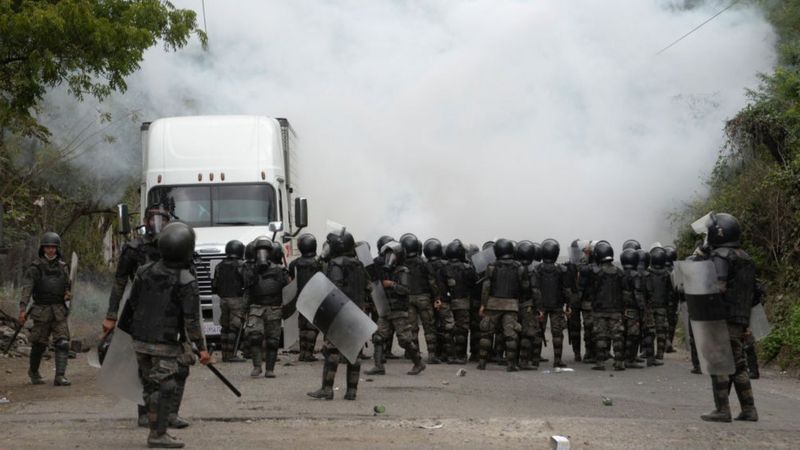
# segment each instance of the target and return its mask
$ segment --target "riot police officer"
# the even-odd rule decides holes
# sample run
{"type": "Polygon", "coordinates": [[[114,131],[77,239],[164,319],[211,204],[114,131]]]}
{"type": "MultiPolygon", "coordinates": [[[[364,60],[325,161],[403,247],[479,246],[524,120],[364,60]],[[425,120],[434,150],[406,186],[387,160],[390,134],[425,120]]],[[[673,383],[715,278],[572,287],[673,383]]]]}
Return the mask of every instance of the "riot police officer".
{"type": "MultiPolygon", "coordinates": [[[[297,289],[298,295],[302,290],[310,279],[318,272],[322,271],[322,264],[317,256],[317,240],[311,233],[304,233],[298,239],[298,248],[301,254],[299,258],[294,259],[289,265],[289,273],[291,277],[297,281],[297,289]]],[[[318,332],[317,328],[301,314],[298,314],[299,340],[299,361],[312,362],[318,360],[314,355],[318,332]]]]}
{"type": "Polygon", "coordinates": [[[610,349],[613,345],[614,355],[614,370],[625,370],[624,362],[623,325],[622,321],[623,303],[623,292],[626,288],[623,271],[613,264],[613,249],[607,241],[597,241],[593,253],[597,265],[593,269],[591,291],[592,299],[592,312],[594,323],[594,331],[596,342],[596,363],[593,370],[605,370],[605,362],[610,356],[610,349]]]}
{"type": "Polygon", "coordinates": [[[579,362],[582,360],[581,353],[581,331],[582,327],[581,318],[581,304],[580,299],[577,294],[577,287],[578,265],[582,252],[579,246],[579,240],[575,239],[570,245],[569,252],[570,252],[568,261],[564,264],[567,274],[566,282],[570,297],[569,300],[569,305],[572,313],[567,318],[568,338],[572,348],[575,362],[579,362]]]}
{"type": "MultiPolygon", "coordinates": [[[[668,300],[666,313],[668,327],[666,337],[665,353],[671,353],[675,352],[673,345],[674,335],[678,319],[678,313],[679,293],[673,289],[673,293],[668,300]]],[[[674,263],[677,259],[677,252],[674,246],[664,246],[663,248],[666,254],[665,266],[668,272],[672,274],[674,267],[674,263]]]]}
{"type": "Polygon", "coordinates": [[[178,389],[176,378],[179,368],[178,359],[185,351],[181,343],[181,335],[185,335],[198,349],[201,363],[206,364],[211,360],[202,330],[202,320],[196,280],[189,269],[194,248],[195,237],[192,229],[183,223],[173,223],[163,229],[157,244],[161,255],[161,261],[147,264],[138,270],[132,286],[130,297],[120,318],[119,327],[132,335],[148,411],[150,432],[147,442],[149,447],[166,448],[184,447],[182,443],[167,433],[169,417],[178,389]]]}
{"type": "Polygon", "coordinates": [[[726,307],[728,332],[735,365],[735,372],[732,376],[718,375],[711,375],[715,406],[715,411],[702,416],[702,420],[730,422],[731,415],[728,397],[732,383],[741,406],[741,412],[735,420],[758,421],[758,415],[755,405],[743,347],[744,336],[749,322],[756,281],[754,260],[740,247],[741,231],[738,221],[734,216],[724,213],[711,214],[707,237],[712,250],[710,257],[715,267],[721,296],[726,307]]]}
{"type": "Polygon", "coordinates": [[[212,283],[212,292],[220,297],[220,303],[221,313],[220,317],[222,357],[224,362],[244,362],[245,360],[236,355],[234,347],[238,336],[243,326],[244,314],[243,291],[244,291],[243,262],[245,247],[243,243],[237,240],[231,240],[226,244],[225,251],[226,257],[216,266],[212,283]]]}
{"type": "MultiPolygon", "coordinates": [[[[519,320],[521,327],[519,343],[519,368],[522,370],[534,370],[538,369],[539,359],[541,355],[539,350],[538,357],[535,348],[541,348],[542,343],[540,329],[541,323],[535,312],[534,297],[527,292],[521,294],[519,309],[519,320]]],[[[524,240],[518,243],[515,252],[515,257],[525,269],[527,278],[534,278],[535,270],[532,265],[537,256],[536,251],[537,249],[532,241],[524,240]]]]}
{"type": "MultiPolygon", "coordinates": [[[[363,311],[371,289],[369,281],[369,276],[364,266],[355,255],[355,242],[353,236],[349,232],[345,231],[341,233],[329,233],[326,239],[330,252],[331,258],[328,262],[325,272],[326,277],[363,311]]],[[[319,390],[306,394],[314,398],[332,400],[334,396],[333,386],[340,361],[343,357],[338,349],[326,338],[322,352],[325,357],[322,376],[322,386],[319,390]]],[[[345,360],[347,364],[346,382],[348,387],[344,397],[347,401],[356,399],[358,383],[360,375],[360,355],[353,361],[345,360]]]]}
{"type": "Polygon", "coordinates": [[[623,291],[623,324],[625,336],[625,367],[637,369],[644,368],[636,361],[641,333],[641,323],[645,306],[644,295],[642,291],[641,280],[637,270],[638,262],[638,254],[634,248],[625,248],[620,256],[620,261],[623,268],[624,282],[629,288],[623,291]]]}
{"type": "Polygon", "coordinates": [[[441,296],[439,300],[434,302],[434,312],[436,332],[436,347],[435,355],[437,359],[443,362],[449,362],[453,355],[453,330],[455,326],[454,317],[451,307],[451,299],[445,295],[446,289],[445,275],[443,270],[446,263],[444,259],[444,252],[441,242],[435,238],[430,238],[423,245],[423,253],[427,261],[428,271],[432,273],[437,285],[437,289],[441,296]]]}
{"type": "MultiPolygon", "coordinates": [[[[561,265],[556,263],[560,250],[559,243],[553,239],[546,239],[542,244],[542,263],[537,266],[531,279],[531,289],[541,328],[545,329],[547,320],[550,321],[552,343],[554,352],[554,358],[553,367],[566,367],[562,360],[563,342],[563,332],[566,327],[566,317],[573,314],[568,304],[570,294],[567,285],[568,271],[561,265]]],[[[541,345],[534,349],[534,364],[537,365],[541,354],[541,345]]]]}
{"type": "Polygon", "coordinates": [[[61,259],[61,237],[53,232],[45,232],[40,240],[37,260],[32,263],[26,271],[19,304],[20,310],[20,326],[24,325],[29,316],[34,322],[30,337],[32,344],[29,360],[28,374],[32,384],[44,384],[43,378],[38,371],[51,334],[54,342],[56,371],[54,386],[70,386],[70,381],[65,377],[70,343],[70,334],[67,319],[69,311],[66,303],[72,299],[68,265],[61,259]],[[33,303],[29,313],[27,307],[32,298],[33,303]]]}
{"type": "Polygon", "coordinates": [[[248,317],[245,332],[249,342],[253,367],[250,377],[259,377],[262,372],[262,364],[265,364],[264,377],[273,379],[282,330],[281,322],[282,318],[282,290],[289,282],[288,271],[282,266],[272,262],[272,253],[276,251],[271,241],[265,237],[257,238],[254,244],[255,261],[253,267],[245,273],[245,287],[247,294],[248,317]],[[265,345],[266,355],[261,350],[265,345]]]}
{"type": "Polygon", "coordinates": [[[412,328],[411,333],[416,342],[419,331],[419,323],[421,322],[423,328],[428,351],[428,363],[433,365],[441,362],[434,356],[437,343],[434,319],[434,303],[441,302],[438,285],[435,276],[420,255],[422,245],[414,235],[408,235],[400,239],[406,256],[404,265],[408,270],[408,286],[409,290],[408,299],[409,304],[408,308],[409,314],[408,319],[412,328]]]}
{"type": "Polygon", "coordinates": [[[369,375],[385,375],[383,352],[388,345],[387,339],[395,332],[401,347],[405,349],[408,355],[415,365],[407,374],[411,375],[417,375],[427,367],[423,362],[418,348],[411,335],[411,326],[408,321],[408,301],[410,289],[409,269],[404,265],[404,253],[403,246],[396,242],[389,242],[382,247],[381,252],[384,258],[384,269],[380,271],[382,275],[381,285],[385,290],[389,305],[389,311],[387,315],[379,317],[378,328],[372,338],[374,346],[374,368],[365,372],[369,375]]]}
{"type": "Polygon", "coordinates": [[[445,252],[447,259],[443,269],[446,288],[446,296],[449,300],[454,320],[454,348],[450,357],[453,364],[466,364],[468,338],[470,331],[470,309],[471,299],[477,279],[477,275],[474,268],[467,262],[464,245],[456,239],[447,245],[445,252]]]}
{"type": "Polygon", "coordinates": [[[485,370],[488,357],[492,347],[492,336],[499,326],[504,336],[507,364],[507,371],[517,371],[517,337],[522,328],[518,321],[519,301],[529,288],[529,282],[525,268],[514,257],[515,248],[512,242],[506,239],[498,239],[494,246],[494,250],[497,260],[493,263],[489,264],[486,271],[486,279],[483,283],[480,313],[482,317],[481,324],[480,358],[478,369],[485,370]]]}
{"type": "Polygon", "coordinates": [[[667,312],[668,303],[674,299],[674,295],[670,271],[665,266],[667,257],[663,248],[655,247],[650,252],[650,266],[645,281],[649,309],[653,316],[653,323],[655,328],[656,348],[653,357],[652,342],[647,342],[646,352],[649,365],[660,363],[664,357],[668,327],[667,312]]]}

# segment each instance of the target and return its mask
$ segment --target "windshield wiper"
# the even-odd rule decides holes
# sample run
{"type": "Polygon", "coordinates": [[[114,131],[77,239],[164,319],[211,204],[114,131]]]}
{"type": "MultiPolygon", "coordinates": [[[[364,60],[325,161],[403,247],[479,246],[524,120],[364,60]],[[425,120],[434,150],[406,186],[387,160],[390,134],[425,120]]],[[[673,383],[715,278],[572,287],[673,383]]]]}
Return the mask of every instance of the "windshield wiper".
{"type": "Polygon", "coordinates": [[[249,225],[254,225],[253,223],[244,221],[224,221],[220,222],[216,222],[213,224],[218,225],[232,225],[236,226],[249,225]]]}

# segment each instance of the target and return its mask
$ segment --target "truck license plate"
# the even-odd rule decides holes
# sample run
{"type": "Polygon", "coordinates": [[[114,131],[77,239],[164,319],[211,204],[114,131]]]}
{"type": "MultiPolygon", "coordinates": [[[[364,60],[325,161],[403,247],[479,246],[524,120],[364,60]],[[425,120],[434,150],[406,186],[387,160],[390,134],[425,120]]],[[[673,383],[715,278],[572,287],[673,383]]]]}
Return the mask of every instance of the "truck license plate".
{"type": "Polygon", "coordinates": [[[204,322],[203,325],[203,330],[205,335],[208,336],[219,335],[221,332],[221,326],[213,323],[214,322],[204,322]]]}

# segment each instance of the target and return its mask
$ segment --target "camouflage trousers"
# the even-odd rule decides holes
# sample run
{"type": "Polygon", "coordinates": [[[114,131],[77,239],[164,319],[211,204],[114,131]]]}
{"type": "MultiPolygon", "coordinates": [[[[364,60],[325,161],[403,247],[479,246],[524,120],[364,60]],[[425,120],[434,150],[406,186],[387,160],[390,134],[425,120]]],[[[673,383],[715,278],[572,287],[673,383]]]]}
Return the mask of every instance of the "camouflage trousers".
{"type": "Polygon", "coordinates": [[[408,321],[408,315],[404,312],[392,312],[384,317],[379,317],[378,322],[378,330],[373,334],[372,341],[376,346],[381,345],[387,350],[391,345],[390,339],[393,334],[395,334],[401,347],[412,354],[419,354],[419,349],[412,338],[412,328],[408,321]]]}
{"type": "Polygon", "coordinates": [[[418,342],[419,328],[421,321],[429,354],[433,354],[436,348],[436,330],[433,304],[429,295],[424,294],[418,295],[409,295],[408,321],[411,328],[411,333],[415,343],[418,342]]]}
{"type": "Polygon", "coordinates": [[[244,317],[244,305],[242,297],[224,297],[220,299],[220,306],[221,312],[220,319],[221,333],[220,337],[221,341],[221,349],[224,357],[228,357],[233,356],[236,339],[243,325],[244,317]]]}
{"type": "Polygon", "coordinates": [[[518,321],[518,311],[494,310],[484,310],[484,315],[480,324],[481,333],[480,348],[480,359],[483,361],[487,359],[492,348],[492,340],[494,333],[502,331],[505,342],[506,359],[511,363],[516,364],[517,358],[517,340],[518,334],[524,329],[518,321]]]}
{"type": "Polygon", "coordinates": [[[54,342],[63,341],[69,343],[70,337],[70,333],[68,325],[68,310],[64,304],[44,305],[40,305],[34,304],[31,308],[28,317],[33,321],[33,325],[30,335],[30,342],[40,344],[47,345],[51,334],[54,342]]]}
{"type": "Polygon", "coordinates": [[[336,346],[325,338],[321,351],[324,357],[323,374],[323,386],[333,386],[338,368],[340,363],[347,363],[346,380],[348,389],[356,388],[359,380],[361,367],[361,352],[356,358],[354,362],[350,362],[347,358],[342,355],[336,346]]]}
{"type": "Polygon", "coordinates": [[[622,312],[593,312],[594,327],[594,331],[596,342],[596,358],[598,362],[603,362],[610,358],[610,351],[613,346],[614,360],[621,363],[624,359],[623,328],[622,312]]]}
{"type": "Polygon", "coordinates": [[[671,348],[674,338],[675,330],[677,326],[678,318],[678,312],[677,310],[678,306],[677,302],[673,303],[669,303],[667,306],[666,311],[667,316],[666,318],[667,322],[666,341],[666,346],[671,348]]]}
{"type": "Polygon", "coordinates": [[[248,338],[251,348],[261,348],[265,342],[268,351],[272,350],[277,351],[280,346],[280,341],[282,330],[281,322],[282,318],[281,306],[250,305],[248,318],[245,327],[245,334],[248,338]]]}
{"type": "Polygon", "coordinates": [[[160,424],[159,432],[166,432],[167,418],[175,404],[178,391],[178,385],[176,379],[179,368],[177,357],[173,356],[162,356],[146,353],[136,352],[139,376],[143,386],[143,396],[149,424],[151,430],[157,430],[160,424]]]}
{"type": "Polygon", "coordinates": [[[301,355],[308,357],[314,355],[318,334],[319,332],[317,328],[301,314],[298,314],[299,342],[299,348],[301,355]]]}
{"type": "Polygon", "coordinates": [[[518,317],[521,327],[519,349],[519,359],[521,363],[532,362],[534,366],[537,366],[541,357],[542,335],[540,330],[541,324],[531,302],[526,301],[520,304],[520,309],[518,317]]]}
{"type": "Polygon", "coordinates": [[[589,358],[594,352],[596,348],[594,332],[594,324],[592,306],[590,301],[581,301],[581,313],[583,322],[584,346],[586,350],[586,357],[589,358]]]}
{"type": "Polygon", "coordinates": [[[572,314],[567,318],[568,340],[573,349],[573,351],[576,356],[581,354],[581,333],[582,325],[580,308],[572,308],[572,314]]]}
{"type": "Polygon", "coordinates": [[[663,359],[663,355],[666,347],[666,338],[668,329],[667,316],[667,311],[665,307],[656,307],[645,311],[645,335],[643,345],[646,357],[650,359],[653,355],[657,359],[663,359]],[[655,340],[655,350],[652,348],[655,340]]]}
{"type": "Polygon", "coordinates": [[[479,313],[480,307],[480,299],[470,299],[470,307],[469,311],[470,317],[470,329],[469,344],[470,360],[477,360],[480,350],[480,338],[481,334],[480,327],[481,318],[479,313]]]}
{"type": "Polygon", "coordinates": [[[641,314],[639,310],[634,308],[626,308],[623,313],[623,318],[624,334],[625,338],[624,347],[625,360],[629,362],[634,362],[637,356],[637,351],[640,343],[641,329],[641,314]]]}
{"type": "Polygon", "coordinates": [[[731,385],[733,385],[737,395],[742,411],[749,411],[755,408],[753,394],[750,379],[748,374],[746,357],[744,350],[744,345],[746,326],[732,323],[728,323],[728,329],[735,365],[735,372],[731,376],[725,375],[711,375],[713,393],[716,407],[718,411],[729,410],[729,396],[731,385]]]}
{"type": "Polygon", "coordinates": [[[436,341],[437,345],[436,352],[437,356],[441,359],[448,359],[453,356],[453,334],[455,326],[455,319],[451,304],[442,302],[441,306],[434,311],[436,322],[436,341]]]}
{"type": "Polygon", "coordinates": [[[454,352],[456,358],[465,359],[467,355],[467,351],[468,339],[471,327],[470,304],[470,299],[455,299],[450,303],[454,321],[453,335],[454,347],[454,352]]]}
{"type": "Polygon", "coordinates": [[[549,319],[551,331],[551,338],[554,354],[555,361],[560,361],[562,356],[563,348],[563,333],[567,323],[565,314],[563,309],[544,311],[544,318],[541,324],[542,330],[546,329],[547,322],[549,319]]]}

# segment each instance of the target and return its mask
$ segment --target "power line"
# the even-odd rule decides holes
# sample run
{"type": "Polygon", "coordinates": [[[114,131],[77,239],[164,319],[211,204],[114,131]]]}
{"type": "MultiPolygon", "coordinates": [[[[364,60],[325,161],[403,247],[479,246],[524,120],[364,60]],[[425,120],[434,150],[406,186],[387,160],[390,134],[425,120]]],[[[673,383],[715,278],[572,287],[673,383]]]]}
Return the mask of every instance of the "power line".
{"type": "Polygon", "coordinates": [[[739,0],[734,0],[730,5],[715,14],[708,19],[691,30],[667,46],[656,53],[657,56],[662,53],[693,33],[709,22],[729,9],[741,1],[739,0]]]}
{"type": "Polygon", "coordinates": [[[204,32],[207,35],[206,13],[205,10],[205,0],[201,0],[202,5],[203,19],[204,28],[204,32]]]}

